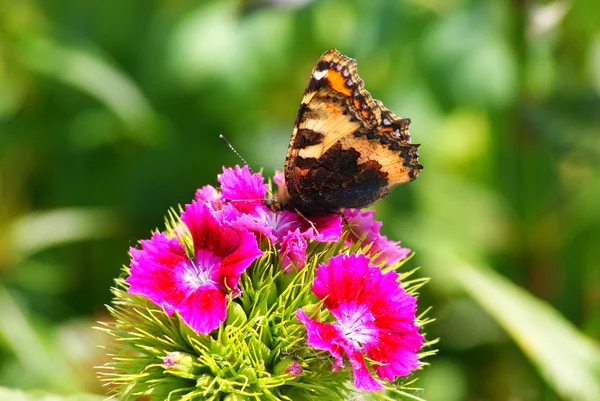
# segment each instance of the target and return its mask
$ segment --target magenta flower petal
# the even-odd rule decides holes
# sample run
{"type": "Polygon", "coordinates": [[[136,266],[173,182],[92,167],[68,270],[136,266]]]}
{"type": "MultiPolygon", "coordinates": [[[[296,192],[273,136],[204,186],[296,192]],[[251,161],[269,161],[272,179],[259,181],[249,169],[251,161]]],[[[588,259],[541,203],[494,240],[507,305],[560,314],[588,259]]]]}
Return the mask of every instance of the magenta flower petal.
{"type": "MultiPolygon", "coordinates": [[[[304,217],[290,211],[273,212],[265,204],[267,187],[261,174],[252,174],[247,166],[241,167],[237,166],[233,169],[225,167],[218,177],[223,197],[240,213],[252,216],[252,218],[236,216],[235,219],[249,230],[267,236],[273,244],[295,229],[300,228],[305,238],[323,242],[335,242],[340,238],[343,226],[341,216],[334,214],[310,218],[311,223],[304,217]]],[[[275,175],[274,180],[280,185],[285,185],[283,176],[280,172],[275,175]]],[[[231,220],[231,213],[227,219],[231,220]]]]}
{"type": "Polygon", "coordinates": [[[288,373],[295,377],[301,375],[303,370],[301,364],[296,361],[295,361],[291,363],[291,364],[285,371],[285,373],[288,373]]]}
{"type": "Polygon", "coordinates": [[[307,257],[306,253],[307,249],[307,242],[298,229],[288,233],[282,239],[280,249],[280,256],[282,260],[282,269],[286,272],[290,272],[295,268],[299,271],[303,268],[307,257]]]}
{"type": "Polygon", "coordinates": [[[417,351],[422,347],[423,337],[419,332],[419,327],[414,324],[416,309],[416,298],[405,292],[403,288],[397,286],[397,273],[392,272],[379,276],[379,284],[371,283],[367,296],[372,299],[371,312],[375,315],[374,324],[379,328],[378,335],[378,341],[363,344],[368,357],[381,363],[373,367],[380,378],[394,381],[394,377],[408,375],[419,366],[417,351]],[[376,287],[396,287],[397,290],[384,295],[375,291],[376,287]]]}
{"type": "Polygon", "coordinates": [[[201,188],[197,189],[195,195],[195,199],[203,202],[208,205],[215,210],[220,210],[222,207],[222,195],[217,189],[210,185],[206,185],[201,188]]]}
{"type": "Polygon", "coordinates": [[[132,249],[130,275],[126,280],[130,285],[129,292],[146,296],[170,314],[177,310],[184,322],[199,333],[206,334],[218,327],[225,320],[228,297],[239,295],[239,291],[237,287],[240,276],[251,263],[262,254],[253,235],[246,230],[219,220],[210,207],[201,201],[195,201],[186,207],[181,219],[188,228],[193,242],[193,254],[189,256],[177,238],[168,239],[163,233],[156,233],[151,240],[141,241],[142,250],[132,249]]]}
{"type": "Polygon", "coordinates": [[[224,198],[231,202],[234,207],[242,213],[253,214],[256,209],[265,209],[264,201],[266,198],[267,187],[260,173],[252,174],[247,165],[242,168],[236,165],[234,169],[228,168],[223,168],[223,173],[219,175],[217,179],[221,186],[221,190],[224,198]]]}
{"type": "Polygon", "coordinates": [[[316,348],[330,352],[334,358],[333,370],[338,370],[343,364],[343,349],[339,344],[340,340],[343,341],[343,335],[339,332],[339,328],[333,324],[317,322],[308,317],[303,309],[298,309],[296,313],[298,320],[304,323],[307,333],[307,343],[316,348]]]}
{"type": "Polygon", "coordinates": [[[281,187],[284,185],[285,181],[284,175],[282,171],[278,170],[277,169],[273,177],[273,181],[280,187],[281,187]]]}
{"type": "Polygon", "coordinates": [[[220,222],[209,208],[204,204],[194,200],[191,204],[186,205],[185,210],[181,215],[181,219],[189,229],[193,240],[194,251],[203,250],[208,251],[214,255],[222,256],[232,251],[237,243],[237,234],[234,230],[220,222]]]}
{"type": "Polygon", "coordinates": [[[305,237],[312,240],[320,242],[334,242],[338,241],[342,233],[343,224],[341,216],[337,214],[329,214],[321,216],[312,216],[308,219],[314,224],[314,229],[304,217],[298,216],[299,221],[305,237]],[[317,231],[315,233],[315,227],[317,231]]]}
{"type": "Polygon", "coordinates": [[[220,268],[214,278],[218,282],[224,282],[228,289],[236,289],[241,275],[251,263],[255,261],[259,257],[264,254],[259,248],[255,237],[249,232],[236,228],[239,240],[237,247],[222,260],[220,268]]]}
{"type": "Polygon", "coordinates": [[[267,238],[271,243],[275,244],[277,240],[270,222],[271,216],[276,214],[268,209],[255,209],[253,214],[242,213],[231,204],[226,204],[220,212],[219,210],[219,217],[222,221],[226,221],[232,225],[239,227],[256,234],[259,239],[263,236],[267,238]]]}
{"type": "Polygon", "coordinates": [[[273,235],[274,234],[278,240],[290,232],[302,227],[301,218],[298,214],[290,211],[285,210],[280,212],[272,212],[269,216],[268,222],[273,231],[273,235]]]}
{"type": "Polygon", "coordinates": [[[382,226],[382,222],[374,220],[375,210],[348,209],[344,209],[343,213],[348,223],[355,233],[360,236],[366,234],[368,239],[371,240],[376,239],[380,232],[382,226]]]}
{"type": "Polygon", "coordinates": [[[223,286],[223,290],[231,290],[237,287],[240,276],[249,265],[262,254],[254,236],[249,232],[234,225],[228,225],[219,221],[207,206],[199,202],[191,202],[182,214],[181,219],[188,227],[192,236],[197,267],[208,273],[209,279],[223,286]]]}
{"type": "Polygon", "coordinates": [[[275,214],[265,204],[267,187],[261,174],[252,174],[247,166],[241,168],[237,165],[234,169],[228,168],[223,168],[223,174],[218,176],[218,180],[221,184],[221,188],[224,198],[228,200],[232,208],[240,214],[236,214],[229,211],[224,215],[227,221],[234,221],[247,230],[251,231],[259,236],[264,235],[274,244],[277,238],[273,231],[271,224],[271,220],[275,214]]]}
{"type": "Polygon", "coordinates": [[[193,329],[200,333],[206,334],[217,328],[226,319],[227,303],[227,298],[225,293],[215,284],[207,283],[196,288],[178,307],[178,311],[183,320],[193,329]]]}
{"type": "Polygon", "coordinates": [[[372,344],[365,345],[365,352],[368,358],[382,363],[374,366],[374,370],[380,378],[393,381],[395,377],[407,376],[420,365],[418,360],[417,351],[421,348],[423,341],[423,336],[415,329],[402,334],[392,334],[380,336],[377,347],[372,344]]]}
{"type": "Polygon", "coordinates": [[[262,236],[266,237],[271,243],[275,244],[278,238],[274,235],[272,227],[268,223],[269,219],[266,215],[264,218],[256,217],[252,215],[243,213],[240,213],[232,219],[230,221],[236,225],[242,227],[246,230],[257,234],[259,238],[262,236]]]}
{"type": "Polygon", "coordinates": [[[169,239],[162,233],[155,233],[151,239],[141,241],[142,249],[130,248],[131,257],[130,276],[125,280],[129,285],[128,293],[144,295],[165,310],[169,315],[174,312],[173,306],[178,304],[184,299],[186,295],[182,288],[174,288],[173,284],[177,271],[187,264],[187,257],[184,249],[176,238],[169,239]]]}
{"type": "Polygon", "coordinates": [[[363,390],[372,391],[379,390],[384,388],[381,384],[374,380],[367,368],[362,354],[359,348],[345,337],[342,331],[342,328],[334,324],[317,322],[309,318],[303,310],[299,309],[296,313],[296,317],[305,325],[307,333],[307,343],[315,348],[330,352],[334,358],[333,370],[338,370],[343,364],[343,354],[345,353],[349,360],[353,370],[355,388],[363,390]]]}
{"type": "Polygon", "coordinates": [[[369,358],[376,362],[374,369],[380,378],[390,380],[407,375],[419,366],[417,354],[423,343],[423,336],[418,333],[419,327],[415,324],[416,299],[399,286],[397,273],[391,271],[384,274],[379,268],[369,265],[370,259],[364,255],[339,255],[330,259],[328,264],[322,264],[317,268],[313,289],[318,298],[324,299],[324,305],[336,319],[336,323],[325,323],[336,327],[337,338],[329,328],[328,337],[320,326],[305,323],[310,345],[330,351],[334,357],[338,359],[341,347],[352,364],[356,388],[373,391],[379,388],[379,384],[368,379],[361,347],[369,358]],[[320,337],[311,339],[311,333],[320,337]]]}
{"type": "Polygon", "coordinates": [[[349,341],[345,342],[344,350],[352,366],[354,378],[354,384],[357,389],[372,391],[380,390],[384,389],[384,386],[377,382],[372,376],[366,366],[363,355],[358,345],[349,341]]]}
{"type": "Polygon", "coordinates": [[[347,245],[357,241],[363,236],[365,236],[364,245],[371,244],[368,254],[375,257],[374,263],[379,263],[392,264],[407,257],[412,251],[408,248],[404,248],[400,247],[400,242],[388,240],[386,236],[380,234],[382,223],[374,219],[375,210],[345,209],[343,213],[352,233],[356,235],[348,236],[347,245]]]}
{"type": "Polygon", "coordinates": [[[375,244],[378,246],[376,246],[373,253],[377,252],[380,255],[375,258],[375,263],[384,263],[388,265],[392,264],[396,262],[407,258],[411,254],[412,250],[409,248],[405,248],[401,247],[399,241],[393,241],[389,240],[384,236],[380,236],[383,238],[375,244]]]}

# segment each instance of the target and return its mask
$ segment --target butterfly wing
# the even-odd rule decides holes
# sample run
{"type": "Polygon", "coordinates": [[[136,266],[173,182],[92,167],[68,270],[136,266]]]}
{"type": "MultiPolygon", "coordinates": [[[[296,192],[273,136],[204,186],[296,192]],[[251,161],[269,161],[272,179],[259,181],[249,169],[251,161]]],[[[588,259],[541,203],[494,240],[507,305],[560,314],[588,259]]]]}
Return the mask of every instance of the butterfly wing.
{"type": "Polygon", "coordinates": [[[323,54],[314,68],[304,94],[295,124],[286,158],[284,173],[288,193],[284,195],[285,207],[310,215],[327,213],[343,207],[362,208],[386,195],[392,187],[415,179],[422,167],[418,162],[417,145],[411,144],[408,129],[410,119],[398,118],[365,90],[363,82],[358,75],[355,61],[332,49],[323,54]]]}

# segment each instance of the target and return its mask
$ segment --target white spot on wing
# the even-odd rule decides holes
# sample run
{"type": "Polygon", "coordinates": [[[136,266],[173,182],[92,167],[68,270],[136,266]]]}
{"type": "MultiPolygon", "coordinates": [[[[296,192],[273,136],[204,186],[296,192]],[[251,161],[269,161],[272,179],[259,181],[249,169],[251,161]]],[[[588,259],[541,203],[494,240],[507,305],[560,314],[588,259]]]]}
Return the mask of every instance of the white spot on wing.
{"type": "Polygon", "coordinates": [[[322,71],[317,71],[313,74],[313,78],[317,79],[315,80],[320,80],[325,76],[327,75],[328,71],[329,70],[324,70],[322,71]]]}
{"type": "Polygon", "coordinates": [[[309,146],[298,151],[298,156],[305,158],[314,158],[318,159],[323,153],[323,144],[317,144],[315,145],[309,146]]]}

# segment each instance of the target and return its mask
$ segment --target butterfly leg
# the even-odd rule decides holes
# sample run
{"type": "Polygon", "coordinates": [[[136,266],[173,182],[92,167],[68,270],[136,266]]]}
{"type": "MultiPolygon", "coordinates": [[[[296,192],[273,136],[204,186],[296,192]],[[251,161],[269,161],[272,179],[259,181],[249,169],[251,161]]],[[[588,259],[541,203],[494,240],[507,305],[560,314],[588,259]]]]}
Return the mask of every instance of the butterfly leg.
{"type": "Polygon", "coordinates": [[[298,209],[294,209],[294,211],[308,223],[315,232],[315,235],[317,236],[321,235],[320,234],[314,223],[301,213],[298,209]]]}
{"type": "Polygon", "coordinates": [[[352,228],[347,219],[345,214],[341,211],[336,211],[335,214],[339,214],[341,217],[344,224],[344,225],[357,240],[360,240],[361,238],[352,228]]]}

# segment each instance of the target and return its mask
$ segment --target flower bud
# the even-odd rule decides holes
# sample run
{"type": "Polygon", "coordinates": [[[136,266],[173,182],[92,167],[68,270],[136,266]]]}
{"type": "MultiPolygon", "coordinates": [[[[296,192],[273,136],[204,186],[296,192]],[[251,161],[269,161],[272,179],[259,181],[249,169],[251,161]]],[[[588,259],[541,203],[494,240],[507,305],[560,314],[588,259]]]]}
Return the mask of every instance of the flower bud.
{"type": "Polygon", "coordinates": [[[212,375],[208,374],[203,374],[199,375],[196,381],[196,387],[203,389],[205,389],[209,387],[215,378],[212,375]]]}
{"type": "Polygon", "coordinates": [[[197,369],[194,363],[195,358],[191,355],[184,352],[177,351],[168,353],[163,359],[163,365],[166,372],[172,374],[176,376],[187,378],[193,377],[194,373],[197,369]]]}
{"type": "Polygon", "coordinates": [[[286,374],[290,374],[294,377],[301,375],[303,370],[301,364],[297,360],[290,358],[283,358],[276,364],[272,372],[276,375],[286,374]]]}
{"type": "Polygon", "coordinates": [[[309,304],[305,306],[302,308],[308,316],[309,316],[314,319],[319,319],[321,314],[321,303],[316,303],[318,304],[309,304]]]}
{"type": "Polygon", "coordinates": [[[242,306],[236,302],[230,302],[227,312],[226,325],[233,325],[237,327],[242,327],[247,321],[247,316],[242,306]]]}
{"type": "Polygon", "coordinates": [[[224,358],[227,354],[227,347],[222,343],[211,338],[209,348],[212,354],[218,355],[224,358]]]}
{"type": "Polygon", "coordinates": [[[249,366],[241,369],[238,373],[246,378],[248,382],[255,382],[257,379],[256,372],[254,368],[249,366]]]}

